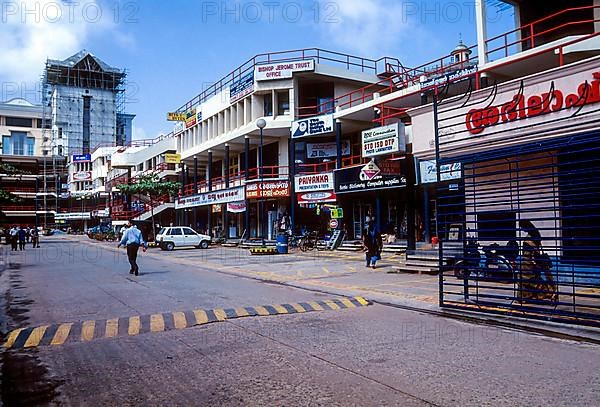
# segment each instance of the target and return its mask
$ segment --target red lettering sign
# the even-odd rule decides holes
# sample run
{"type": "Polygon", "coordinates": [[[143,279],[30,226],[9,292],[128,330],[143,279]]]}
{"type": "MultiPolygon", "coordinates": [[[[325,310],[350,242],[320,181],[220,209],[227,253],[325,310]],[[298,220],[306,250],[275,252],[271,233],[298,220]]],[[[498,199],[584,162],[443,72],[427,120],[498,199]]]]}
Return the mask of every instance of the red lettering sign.
{"type": "Polygon", "coordinates": [[[523,95],[519,94],[515,95],[510,101],[498,106],[493,106],[477,109],[472,109],[465,115],[465,124],[467,129],[471,134],[476,135],[481,133],[488,127],[494,126],[499,123],[505,123],[555,112],[565,109],[569,109],[600,102],[600,72],[593,72],[593,79],[591,83],[585,82],[579,85],[576,93],[569,94],[565,97],[561,90],[555,90],[538,95],[530,96],[526,99],[523,95]]]}

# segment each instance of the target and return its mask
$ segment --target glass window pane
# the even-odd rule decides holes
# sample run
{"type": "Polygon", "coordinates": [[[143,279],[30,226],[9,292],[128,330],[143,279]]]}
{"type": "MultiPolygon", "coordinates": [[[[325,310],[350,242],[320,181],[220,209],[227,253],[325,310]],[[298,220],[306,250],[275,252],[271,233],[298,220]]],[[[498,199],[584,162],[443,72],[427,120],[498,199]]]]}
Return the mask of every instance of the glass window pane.
{"type": "Polygon", "coordinates": [[[12,153],[12,146],[11,137],[9,136],[3,136],[2,153],[2,154],[11,155],[12,153]]]}
{"type": "Polygon", "coordinates": [[[27,152],[26,154],[33,157],[34,153],[35,140],[34,138],[28,137],[27,140],[27,152]]]}

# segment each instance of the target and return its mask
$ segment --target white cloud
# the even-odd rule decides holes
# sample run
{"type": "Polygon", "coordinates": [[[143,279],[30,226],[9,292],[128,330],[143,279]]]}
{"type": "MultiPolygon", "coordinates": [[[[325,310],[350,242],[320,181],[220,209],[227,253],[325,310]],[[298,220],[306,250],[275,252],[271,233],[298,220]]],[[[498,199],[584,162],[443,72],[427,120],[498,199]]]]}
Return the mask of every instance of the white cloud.
{"type": "Polygon", "coordinates": [[[14,91],[13,83],[20,87],[25,87],[30,90],[40,78],[47,58],[56,59],[64,59],[84,48],[91,36],[103,36],[109,33],[124,43],[122,34],[118,32],[116,23],[109,7],[94,0],[81,0],[77,2],[60,0],[21,0],[0,3],[0,54],[2,58],[0,65],[0,80],[3,86],[0,90],[0,98],[20,95],[5,95],[7,89],[14,91]]]}
{"type": "Polygon", "coordinates": [[[323,35],[336,46],[342,47],[350,52],[355,52],[363,56],[376,58],[389,54],[391,49],[397,49],[401,47],[402,42],[423,34],[417,32],[418,28],[406,15],[402,2],[379,0],[345,0],[337,3],[338,9],[330,17],[337,22],[330,22],[322,21],[319,25],[323,35]]]}

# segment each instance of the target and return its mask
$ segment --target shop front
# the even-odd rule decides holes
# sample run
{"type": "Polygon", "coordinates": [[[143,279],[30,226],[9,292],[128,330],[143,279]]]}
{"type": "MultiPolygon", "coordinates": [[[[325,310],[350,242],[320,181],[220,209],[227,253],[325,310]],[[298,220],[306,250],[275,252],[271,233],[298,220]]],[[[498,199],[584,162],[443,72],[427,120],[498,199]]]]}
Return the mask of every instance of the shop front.
{"type": "Polygon", "coordinates": [[[246,198],[248,206],[249,216],[249,237],[253,238],[262,237],[269,240],[274,240],[281,226],[282,218],[289,216],[288,210],[289,208],[290,186],[289,180],[271,180],[267,181],[249,182],[246,185],[246,198]]]}
{"type": "Polygon", "coordinates": [[[361,136],[361,158],[370,160],[365,164],[334,170],[334,190],[344,214],[341,227],[346,231],[347,239],[360,239],[369,222],[373,221],[382,234],[389,236],[389,240],[406,239],[412,230],[410,226],[413,222],[413,201],[414,172],[412,156],[406,154],[406,137],[404,124],[399,121],[391,124],[362,131],[361,136]]]}
{"type": "Polygon", "coordinates": [[[328,231],[330,217],[327,215],[331,208],[335,208],[337,203],[337,197],[334,190],[334,176],[333,172],[324,172],[326,173],[315,174],[299,175],[295,177],[295,183],[296,201],[298,205],[297,225],[301,232],[312,231],[316,231],[319,235],[323,235],[328,231]]]}
{"type": "Polygon", "coordinates": [[[346,232],[348,239],[361,239],[363,231],[369,222],[373,221],[382,233],[397,236],[406,235],[408,214],[410,210],[405,203],[407,199],[406,187],[407,183],[406,159],[397,160],[373,159],[365,165],[344,168],[334,171],[334,191],[338,199],[339,206],[343,208],[344,216],[342,227],[346,232]]]}
{"type": "MultiPolygon", "coordinates": [[[[516,310],[527,317],[596,324],[600,321],[600,298],[596,291],[600,285],[600,212],[596,197],[600,194],[600,134],[598,130],[600,95],[600,73],[597,68],[600,57],[572,64],[440,103],[433,120],[425,114],[411,115],[416,141],[421,134],[435,134],[441,175],[447,167],[460,163],[462,178],[437,183],[438,225],[441,247],[440,305],[496,313],[516,310]],[[475,264],[469,247],[478,247],[484,261],[475,264]],[[462,191],[463,201],[459,202],[448,191],[452,184],[462,191]],[[454,233],[457,227],[465,233],[454,233]]],[[[431,145],[421,145],[424,156],[431,145]]]]}

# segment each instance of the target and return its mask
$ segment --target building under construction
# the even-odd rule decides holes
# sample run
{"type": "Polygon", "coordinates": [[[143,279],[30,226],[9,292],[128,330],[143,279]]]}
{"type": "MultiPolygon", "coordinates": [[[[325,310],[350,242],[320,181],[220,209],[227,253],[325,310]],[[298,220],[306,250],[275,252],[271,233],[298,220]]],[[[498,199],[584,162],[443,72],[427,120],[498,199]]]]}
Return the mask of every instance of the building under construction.
{"type": "Polygon", "coordinates": [[[110,66],[89,52],[84,50],[64,60],[47,60],[42,80],[42,84],[44,115],[49,133],[45,140],[46,154],[64,156],[75,154],[89,154],[92,149],[100,145],[128,145],[131,140],[131,122],[134,116],[124,113],[125,105],[126,71],[110,66]]]}

